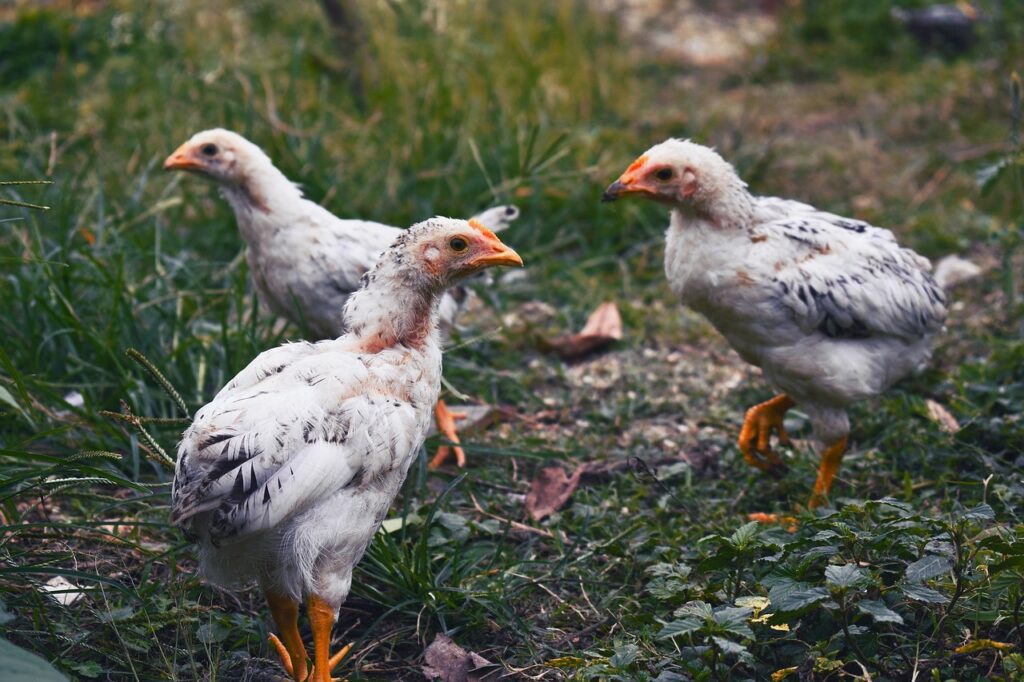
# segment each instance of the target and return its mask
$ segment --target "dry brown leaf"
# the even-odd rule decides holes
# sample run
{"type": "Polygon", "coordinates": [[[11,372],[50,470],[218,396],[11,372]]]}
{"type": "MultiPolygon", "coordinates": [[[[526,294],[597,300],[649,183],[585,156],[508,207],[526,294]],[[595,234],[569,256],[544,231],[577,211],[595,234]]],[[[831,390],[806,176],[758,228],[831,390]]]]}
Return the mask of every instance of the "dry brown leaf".
{"type": "Polygon", "coordinates": [[[931,399],[927,399],[926,403],[929,418],[936,422],[941,430],[946,433],[952,434],[958,432],[961,427],[957,419],[941,404],[931,399]]]}
{"type": "Polygon", "coordinates": [[[582,465],[576,469],[571,476],[567,476],[565,470],[559,466],[553,466],[540,469],[531,483],[530,490],[526,497],[525,504],[527,512],[534,521],[538,521],[553,513],[562,507],[575,490],[586,467],[582,465]]]}
{"type": "Polygon", "coordinates": [[[488,661],[474,652],[467,652],[447,636],[439,633],[425,651],[425,663],[422,670],[427,679],[445,682],[480,682],[497,679],[502,672],[501,667],[488,661]]]}
{"type": "Polygon", "coordinates": [[[547,344],[551,349],[564,359],[569,360],[576,359],[607,346],[614,342],[622,339],[623,334],[621,317],[615,302],[604,302],[589,317],[582,330],[578,334],[562,336],[547,344]]]}

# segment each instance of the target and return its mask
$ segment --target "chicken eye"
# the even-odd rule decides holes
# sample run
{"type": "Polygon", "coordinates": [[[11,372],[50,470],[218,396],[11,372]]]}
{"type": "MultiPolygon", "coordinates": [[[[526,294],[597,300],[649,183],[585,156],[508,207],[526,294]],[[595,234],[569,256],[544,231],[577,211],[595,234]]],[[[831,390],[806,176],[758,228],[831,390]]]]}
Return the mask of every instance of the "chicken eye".
{"type": "Polygon", "coordinates": [[[654,174],[657,180],[662,181],[668,181],[672,179],[674,175],[673,169],[665,167],[657,170],[654,174]]]}
{"type": "Polygon", "coordinates": [[[454,237],[449,241],[449,245],[452,250],[456,252],[460,252],[464,251],[468,248],[468,244],[467,240],[461,237],[454,237]]]}
{"type": "Polygon", "coordinates": [[[218,148],[215,144],[211,143],[207,143],[202,146],[200,150],[203,155],[210,157],[215,156],[218,152],[218,148]]]}

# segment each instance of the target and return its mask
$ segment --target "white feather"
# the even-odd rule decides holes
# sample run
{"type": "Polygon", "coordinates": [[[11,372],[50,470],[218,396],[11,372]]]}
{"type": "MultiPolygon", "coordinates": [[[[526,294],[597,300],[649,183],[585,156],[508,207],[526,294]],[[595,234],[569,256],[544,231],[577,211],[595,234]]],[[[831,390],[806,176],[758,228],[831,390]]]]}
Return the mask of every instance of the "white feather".
{"type": "Polygon", "coordinates": [[[172,521],[188,530],[199,543],[202,573],[211,581],[227,585],[256,580],[266,588],[298,598],[314,593],[337,607],[349,592],[353,570],[386,514],[424,440],[440,390],[441,362],[437,309],[445,275],[426,274],[421,262],[428,248],[417,241],[432,238],[446,245],[449,233],[464,235],[466,222],[438,218],[405,231],[368,277],[366,286],[348,299],[344,314],[352,331],[335,340],[289,344],[261,354],[199,411],[180,442],[172,498],[172,521]]]}
{"type": "Polygon", "coordinates": [[[762,368],[767,379],[797,402],[811,416],[816,435],[829,443],[845,435],[849,428],[844,408],[854,401],[877,395],[928,361],[935,335],[941,331],[946,312],[944,293],[931,276],[928,260],[899,245],[890,230],[822,211],[796,201],[751,195],[730,165],[709,148],[674,139],[648,150],[646,163],[693,169],[701,184],[691,203],[674,207],[666,237],[665,271],[671,287],[686,305],[705,315],[743,359],[762,368]]]}
{"type": "MultiPolygon", "coordinates": [[[[349,295],[358,289],[363,276],[401,232],[399,228],[371,221],[339,218],[321,206],[303,197],[301,190],[276,168],[269,157],[257,146],[238,134],[221,129],[198,132],[190,141],[191,145],[216,144],[222,155],[230,155],[231,169],[222,176],[209,176],[220,184],[222,192],[234,211],[240,232],[247,246],[247,263],[258,297],[271,311],[310,331],[315,339],[336,338],[346,331],[341,312],[349,295]]],[[[506,227],[520,215],[516,206],[504,205],[486,210],[474,218],[496,233],[506,227]]],[[[466,297],[465,292],[455,291],[444,295],[440,310],[440,324],[445,331],[452,329],[466,297]]]]}

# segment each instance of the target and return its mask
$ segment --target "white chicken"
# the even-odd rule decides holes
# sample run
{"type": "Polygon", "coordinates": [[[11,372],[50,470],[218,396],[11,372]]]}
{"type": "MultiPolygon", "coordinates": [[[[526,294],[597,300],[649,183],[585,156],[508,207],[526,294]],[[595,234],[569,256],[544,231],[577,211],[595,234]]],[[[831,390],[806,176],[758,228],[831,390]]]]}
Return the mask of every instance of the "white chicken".
{"type": "MultiPolygon", "coordinates": [[[[942,330],[946,312],[944,293],[931,276],[930,261],[899,245],[889,230],[815,209],[797,201],[752,195],[729,163],[711,149],[689,141],[670,139],[645,152],[603,193],[605,202],[633,194],[671,206],[671,219],[666,238],[665,271],[672,290],[689,307],[705,316],[744,360],[761,368],[767,380],[784,393],[747,411],[738,444],[747,463],[766,471],[784,465],[769,443],[774,430],[782,443],[789,442],[782,423],[786,411],[796,403],[809,415],[815,437],[825,445],[809,508],[825,503],[847,447],[849,428],[847,405],[877,395],[930,360],[933,338],[942,330]]],[[[775,520],[772,515],[756,514],[752,518],[775,520]]]]}
{"type": "MultiPolygon", "coordinates": [[[[164,169],[192,171],[216,183],[235,213],[238,228],[246,244],[249,269],[257,295],[270,310],[309,331],[314,340],[336,338],[347,330],[341,314],[346,298],[360,287],[360,279],[401,232],[400,228],[364,220],[339,218],[309,199],[272,162],[260,148],[239,134],[221,128],[198,132],[165,160],[164,169]]],[[[440,400],[435,414],[440,432],[456,446],[442,446],[431,464],[437,467],[453,450],[459,467],[466,461],[456,431],[453,415],[440,400]]],[[[457,286],[442,297],[438,312],[442,332],[446,334],[454,327],[457,316],[468,296],[468,290],[457,286]]],[[[509,205],[494,207],[474,218],[496,233],[518,217],[518,208],[509,205]]]]}
{"type": "Polygon", "coordinates": [[[432,408],[440,393],[441,355],[438,327],[443,292],[456,281],[491,265],[523,265],[520,257],[480,223],[436,217],[405,230],[368,273],[364,287],[348,299],[344,313],[350,332],[332,341],[292,343],[262,353],[200,410],[179,445],[170,519],[198,541],[202,575],[216,584],[231,585],[256,580],[265,594],[282,638],[271,639],[291,677],[325,682],[348,648],[330,656],[330,635],[339,608],[349,593],[353,570],[386,515],[427,432],[432,408]],[[305,597],[315,645],[313,672],[307,672],[307,656],[297,625],[299,602],[305,597]]]}

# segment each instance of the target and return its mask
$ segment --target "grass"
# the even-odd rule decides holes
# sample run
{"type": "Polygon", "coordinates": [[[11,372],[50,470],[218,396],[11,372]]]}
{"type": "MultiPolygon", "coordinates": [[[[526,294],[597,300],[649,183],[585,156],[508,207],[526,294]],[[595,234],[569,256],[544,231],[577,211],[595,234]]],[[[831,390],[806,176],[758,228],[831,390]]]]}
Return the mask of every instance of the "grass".
{"type": "MultiPolygon", "coordinates": [[[[0,615],[7,639],[76,679],[268,679],[265,608],[254,591],[229,593],[201,585],[191,547],[167,524],[168,474],[158,450],[173,452],[183,413],[195,410],[257,353],[296,334],[260,312],[250,292],[233,218],[214,192],[197,180],[160,173],[161,159],[196,130],[222,124],[252,137],[315,199],[337,212],[404,224],[434,213],[464,215],[498,201],[515,201],[524,213],[508,238],[528,263],[527,278],[486,289],[444,371],[453,386],[472,397],[509,408],[502,424],[471,437],[469,472],[414,470],[393,513],[400,526],[373,542],[340,619],[339,634],[359,644],[343,672],[351,679],[421,679],[422,650],[441,631],[521,678],[585,680],[838,679],[1022,679],[1024,375],[1020,290],[1021,176],[1009,72],[1020,65],[1022,16],[1012,3],[991,3],[978,46],[965,57],[925,53],[887,19],[889,3],[827,4],[830,11],[784,9],[777,34],[749,60],[704,70],[669,59],[583,2],[364,2],[372,56],[364,107],[348,92],[317,4],[255,1],[212,10],[201,2],[114,1],[48,8],[22,5],[0,11],[0,181],[47,178],[53,185],[0,185],[0,472],[0,615]],[[854,443],[835,489],[834,510],[802,517],[797,533],[745,524],[746,511],[790,510],[808,494],[818,461],[807,446],[790,451],[791,473],[776,482],[747,469],[732,443],[743,409],[770,391],[695,314],[679,311],[661,276],[663,211],[638,204],[601,208],[599,192],[639,152],[671,134],[716,144],[758,192],[799,198],[892,227],[905,243],[934,258],[955,251],[989,267],[984,276],[960,287],[933,368],[851,414],[854,443]],[[570,366],[540,352],[537,341],[577,327],[602,299],[620,304],[628,337],[606,355],[570,366]],[[610,473],[590,475],[565,508],[540,524],[526,522],[522,498],[539,466],[604,462],[610,473]],[[928,418],[927,398],[945,405],[964,427],[949,435],[928,418]],[[143,353],[181,394],[181,407],[126,350],[143,353]],[[58,575],[74,584],[63,606],[43,586],[58,575]],[[553,308],[533,319],[527,305],[540,300],[553,308]]],[[[794,411],[791,431],[807,434],[803,417],[794,411]]]]}

